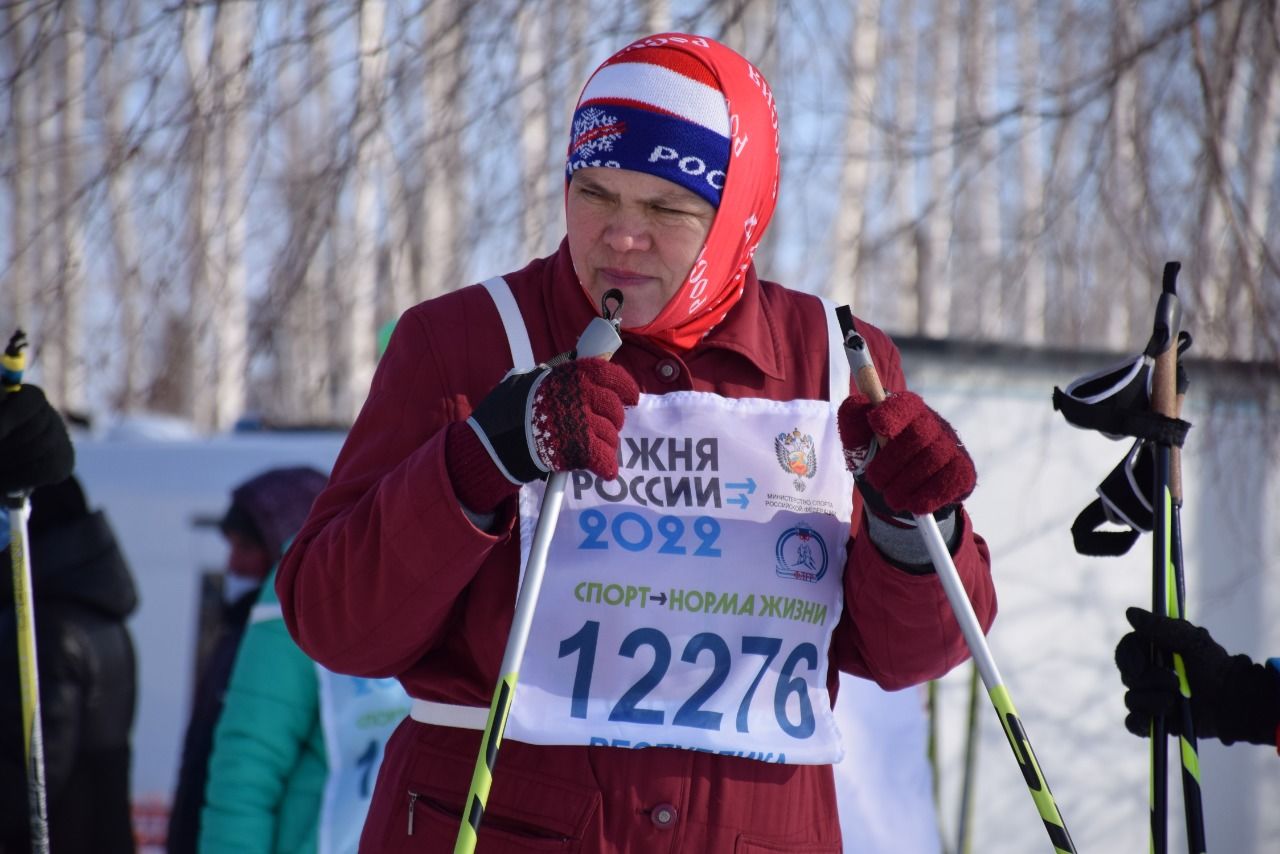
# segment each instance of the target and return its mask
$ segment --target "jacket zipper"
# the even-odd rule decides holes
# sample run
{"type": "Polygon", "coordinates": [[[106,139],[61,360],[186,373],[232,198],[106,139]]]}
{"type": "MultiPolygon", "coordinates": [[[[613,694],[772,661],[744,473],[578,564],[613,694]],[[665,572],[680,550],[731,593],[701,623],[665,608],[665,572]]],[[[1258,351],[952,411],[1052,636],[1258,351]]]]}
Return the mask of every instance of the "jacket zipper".
{"type": "Polygon", "coordinates": [[[413,791],[409,791],[408,815],[407,830],[407,835],[412,837],[414,830],[414,813],[416,801],[420,797],[419,793],[413,791]]]}

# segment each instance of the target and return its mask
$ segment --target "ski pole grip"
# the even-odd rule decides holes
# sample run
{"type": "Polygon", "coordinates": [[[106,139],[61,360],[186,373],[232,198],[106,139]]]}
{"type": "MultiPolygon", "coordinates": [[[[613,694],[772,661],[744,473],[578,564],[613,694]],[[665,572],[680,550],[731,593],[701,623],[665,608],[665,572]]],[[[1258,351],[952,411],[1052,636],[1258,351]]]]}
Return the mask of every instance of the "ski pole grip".
{"type": "Polygon", "coordinates": [[[1176,378],[1179,334],[1181,315],[1181,305],[1176,293],[1176,278],[1180,265],[1176,262],[1170,262],[1165,265],[1162,284],[1162,291],[1156,306],[1152,335],[1146,354],[1154,359],[1152,374],[1151,409],[1155,413],[1170,418],[1177,417],[1177,382],[1176,378]]]}
{"type": "MultiPolygon", "coordinates": [[[[835,309],[840,326],[846,355],[856,387],[874,405],[880,404],[887,396],[882,386],[865,340],[854,328],[852,313],[848,306],[841,306],[835,309]]],[[[876,440],[882,446],[886,443],[886,438],[877,434],[876,440]]]]}
{"type": "MultiPolygon", "coordinates": [[[[1176,277],[1181,264],[1169,261],[1164,268],[1161,294],[1156,307],[1152,338],[1149,347],[1157,352],[1147,354],[1154,357],[1152,372],[1151,409],[1154,413],[1170,419],[1176,419],[1180,416],[1181,404],[1177,390],[1177,365],[1181,310],[1181,305],[1176,293],[1176,277]]],[[[1173,445],[1170,463],[1170,493],[1174,501],[1181,501],[1181,470],[1179,449],[1173,445]]]]}
{"type": "Polygon", "coordinates": [[[550,360],[545,364],[552,366],[577,358],[601,358],[608,361],[622,344],[619,332],[621,307],[623,303],[623,295],[619,289],[611,289],[602,297],[602,313],[591,321],[582,332],[571,353],[563,353],[550,360]]]}

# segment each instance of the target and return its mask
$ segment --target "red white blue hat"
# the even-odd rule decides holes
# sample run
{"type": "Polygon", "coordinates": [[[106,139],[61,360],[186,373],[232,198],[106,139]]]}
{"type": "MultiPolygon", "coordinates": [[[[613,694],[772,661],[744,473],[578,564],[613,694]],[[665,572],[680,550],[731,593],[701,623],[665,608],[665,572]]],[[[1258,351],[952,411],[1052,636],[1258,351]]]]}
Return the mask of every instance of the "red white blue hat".
{"type": "Polygon", "coordinates": [[[668,47],[632,46],[609,58],[588,80],[574,113],[567,162],[566,179],[582,167],[622,168],[651,174],[685,187],[719,208],[730,157],[730,121],[726,100],[711,70],[693,54],[668,47]]]}

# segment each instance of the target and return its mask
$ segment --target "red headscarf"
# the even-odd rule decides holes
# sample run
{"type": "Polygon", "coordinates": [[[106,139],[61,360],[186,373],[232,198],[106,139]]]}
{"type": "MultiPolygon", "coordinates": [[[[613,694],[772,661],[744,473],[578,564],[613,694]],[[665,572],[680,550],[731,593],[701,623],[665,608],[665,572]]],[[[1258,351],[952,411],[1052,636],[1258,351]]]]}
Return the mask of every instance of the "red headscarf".
{"type": "Polygon", "coordinates": [[[744,283],[754,253],[773,214],[776,201],[780,167],[777,111],[771,90],[760,71],[735,51],[706,37],[677,33],[664,33],[637,40],[601,64],[601,68],[617,62],[629,52],[655,47],[682,52],[705,65],[727,102],[731,143],[729,162],[720,204],[702,251],[678,291],[650,323],[631,331],[682,349],[690,349],[726,316],[742,295],[744,283]]]}

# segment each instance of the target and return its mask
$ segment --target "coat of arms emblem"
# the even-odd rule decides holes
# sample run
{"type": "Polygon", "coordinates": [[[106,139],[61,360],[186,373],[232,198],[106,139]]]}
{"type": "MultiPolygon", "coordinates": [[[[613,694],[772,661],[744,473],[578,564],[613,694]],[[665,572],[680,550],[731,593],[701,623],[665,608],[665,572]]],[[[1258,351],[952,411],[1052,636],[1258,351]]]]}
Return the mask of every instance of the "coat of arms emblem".
{"type": "Polygon", "coordinates": [[[775,450],[779,464],[784,470],[796,476],[794,484],[797,491],[803,492],[805,488],[805,479],[814,477],[817,471],[816,454],[813,438],[810,434],[802,434],[798,427],[789,433],[779,433],[775,440],[775,450]]]}

